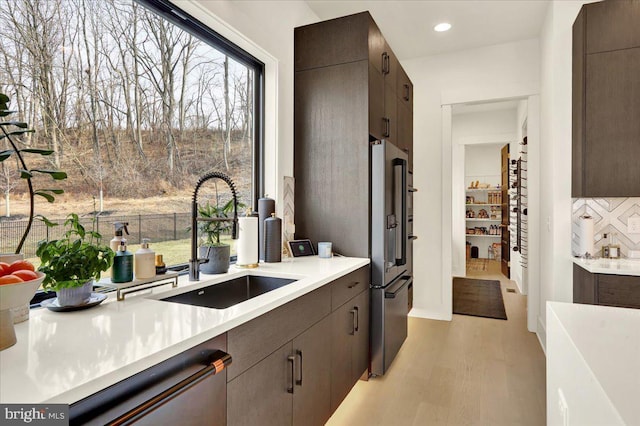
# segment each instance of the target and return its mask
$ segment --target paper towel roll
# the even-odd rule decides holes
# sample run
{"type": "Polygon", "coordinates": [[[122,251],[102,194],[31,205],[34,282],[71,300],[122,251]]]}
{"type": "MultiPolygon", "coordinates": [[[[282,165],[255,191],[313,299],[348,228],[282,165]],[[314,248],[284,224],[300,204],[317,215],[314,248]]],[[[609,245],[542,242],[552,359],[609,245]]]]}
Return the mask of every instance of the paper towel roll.
{"type": "Polygon", "coordinates": [[[577,255],[582,257],[588,254],[590,256],[595,256],[594,247],[594,222],[593,218],[587,215],[579,216],[578,225],[578,251],[577,255]]]}
{"type": "Polygon", "coordinates": [[[239,266],[249,267],[258,265],[258,217],[252,216],[247,217],[242,217],[238,219],[239,223],[239,236],[237,244],[237,258],[236,265],[239,266]]]}

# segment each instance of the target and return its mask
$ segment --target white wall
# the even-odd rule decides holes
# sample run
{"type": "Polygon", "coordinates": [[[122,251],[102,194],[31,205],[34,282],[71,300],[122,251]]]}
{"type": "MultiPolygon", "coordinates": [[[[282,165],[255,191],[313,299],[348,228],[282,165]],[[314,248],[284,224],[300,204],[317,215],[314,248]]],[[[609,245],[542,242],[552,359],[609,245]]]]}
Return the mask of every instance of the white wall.
{"type": "Polygon", "coordinates": [[[292,1],[255,1],[227,0],[223,1],[201,0],[172,0],[175,4],[265,63],[265,193],[275,199],[278,212],[282,214],[282,184],[284,176],[293,176],[293,84],[294,80],[293,61],[293,31],[295,27],[319,21],[319,19],[304,2],[292,1]]]}
{"type": "Polygon", "coordinates": [[[420,237],[414,244],[415,269],[414,278],[414,308],[410,315],[431,318],[451,320],[450,280],[443,278],[443,239],[449,230],[440,231],[443,221],[441,201],[447,196],[442,189],[444,180],[451,180],[451,153],[444,152],[442,144],[444,120],[441,105],[465,102],[471,98],[480,99],[508,98],[515,93],[537,93],[539,88],[539,45],[537,40],[527,40],[464,51],[402,61],[403,66],[414,84],[414,183],[420,191],[414,198],[415,233],[420,237]]]}
{"type": "MultiPolygon", "coordinates": [[[[465,146],[465,182],[468,188],[471,181],[477,181],[489,184],[493,187],[501,184],[501,146],[494,144],[481,144],[479,145],[469,145],[465,146]]],[[[455,128],[455,117],[454,115],[454,130],[455,128]]]]}
{"type": "Polygon", "coordinates": [[[550,4],[541,32],[540,42],[541,62],[541,94],[540,98],[541,118],[541,185],[540,189],[541,213],[540,254],[541,258],[540,279],[541,287],[539,313],[540,322],[538,330],[541,341],[545,345],[546,304],[547,300],[572,302],[571,221],[571,155],[572,41],[572,25],[584,1],[555,1],[550,4]]]}

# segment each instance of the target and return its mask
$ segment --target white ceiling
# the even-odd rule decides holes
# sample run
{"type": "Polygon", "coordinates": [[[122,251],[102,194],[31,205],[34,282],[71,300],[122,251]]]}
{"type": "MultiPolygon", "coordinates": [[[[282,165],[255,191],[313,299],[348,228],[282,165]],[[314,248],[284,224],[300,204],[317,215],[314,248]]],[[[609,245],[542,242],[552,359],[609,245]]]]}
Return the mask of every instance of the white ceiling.
{"type": "Polygon", "coordinates": [[[309,7],[323,20],[334,18],[368,10],[371,14],[399,59],[406,59],[503,43],[534,38],[538,37],[548,4],[548,0],[465,0],[431,1],[411,0],[397,1],[375,0],[349,1],[327,0],[306,0],[309,7]],[[438,23],[445,21],[451,23],[452,29],[443,33],[436,33],[432,28],[438,23]]]}

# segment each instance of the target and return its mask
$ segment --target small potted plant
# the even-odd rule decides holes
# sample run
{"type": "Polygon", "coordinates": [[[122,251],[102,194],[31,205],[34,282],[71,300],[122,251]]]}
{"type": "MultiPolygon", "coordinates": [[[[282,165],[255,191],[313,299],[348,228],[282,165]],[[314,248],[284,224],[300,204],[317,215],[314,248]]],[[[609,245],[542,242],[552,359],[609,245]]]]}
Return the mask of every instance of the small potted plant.
{"type": "MultiPolygon", "coordinates": [[[[41,259],[41,264],[38,270],[46,274],[42,288],[56,291],[59,306],[78,306],[90,300],[94,280],[99,279],[101,273],[107,270],[112,266],[115,253],[106,245],[100,244],[101,235],[93,229],[88,232],[81,223],[77,214],[69,214],[64,223],[66,230],[63,238],[55,240],[39,242],[36,254],[41,259]]],[[[43,217],[39,218],[49,227],[58,226],[43,217]]]]}
{"type": "Polygon", "coordinates": [[[198,228],[202,240],[199,250],[199,258],[208,260],[200,265],[200,272],[207,274],[216,274],[225,273],[228,271],[230,259],[230,245],[220,241],[220,233],[229,232],[232,225],[231,221],[218,221],[214,219],[228,219],[230,214],[233,210],[233,198],[221,207],[216,200],[215,206],[208,201],[205,205],[198,207],[199,216],[206,219],[213,219],[209,221],[199,221],[198,228]]]}

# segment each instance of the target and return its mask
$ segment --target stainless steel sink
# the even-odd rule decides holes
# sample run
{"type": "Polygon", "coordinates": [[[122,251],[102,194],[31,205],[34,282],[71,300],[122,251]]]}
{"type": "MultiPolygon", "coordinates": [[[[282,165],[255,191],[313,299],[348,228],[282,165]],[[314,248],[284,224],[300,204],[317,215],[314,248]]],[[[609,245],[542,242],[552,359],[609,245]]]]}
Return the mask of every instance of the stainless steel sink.
{"type": "Polygon", "coordinates": [[[247,275],[247,276],[236,278],[209,286],[177,295],[161,299],[163,301],[220,309],[224,309],[297,281],[298,280],[292,279],[247,275]]]}

